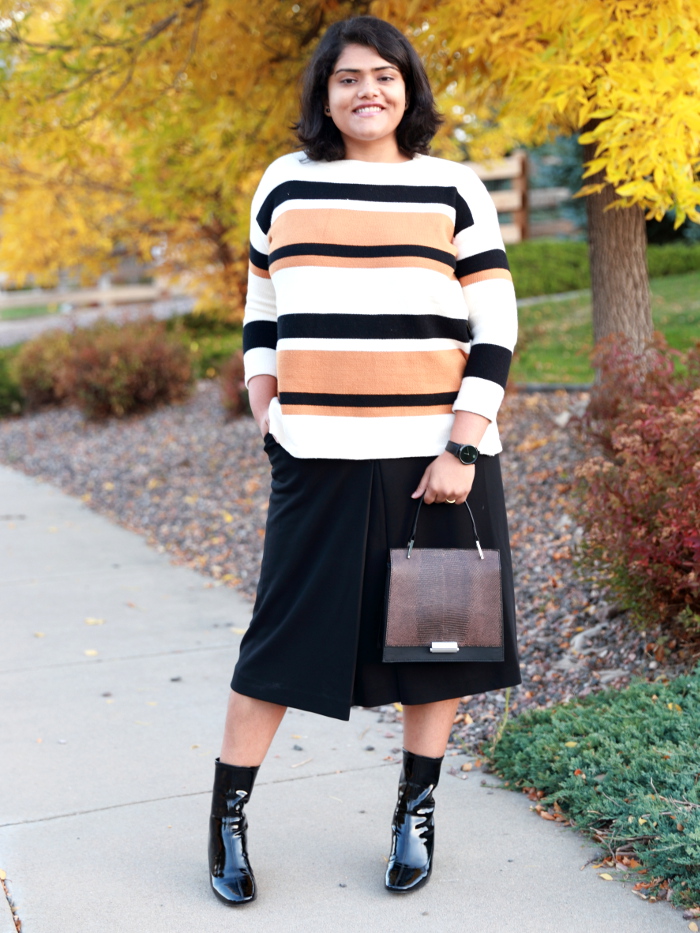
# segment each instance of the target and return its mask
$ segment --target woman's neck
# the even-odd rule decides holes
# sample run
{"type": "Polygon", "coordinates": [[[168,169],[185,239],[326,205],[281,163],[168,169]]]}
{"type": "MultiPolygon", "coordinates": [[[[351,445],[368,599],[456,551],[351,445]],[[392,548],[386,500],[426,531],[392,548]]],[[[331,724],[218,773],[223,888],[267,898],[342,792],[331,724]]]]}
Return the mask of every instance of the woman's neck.
{"type": "Polygon", "coordinates": [[[350,138],[344,136],[345,150],[345,159],[378,163],[399,163],[412,160],[400,152],[395,138],[389,137],[385,139],[364,141],[350,138]]]}

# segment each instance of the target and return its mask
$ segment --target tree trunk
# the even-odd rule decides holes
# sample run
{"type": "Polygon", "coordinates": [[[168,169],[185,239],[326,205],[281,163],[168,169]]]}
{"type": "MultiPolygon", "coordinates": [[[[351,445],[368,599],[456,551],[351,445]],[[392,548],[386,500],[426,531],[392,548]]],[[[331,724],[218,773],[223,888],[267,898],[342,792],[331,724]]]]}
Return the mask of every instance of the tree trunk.
{"type": "MultiPolygon", "coordinates": [[[[653,331],[646,251],[647,242],[644,212],[640,206],[604,211],[605,207],[617,199],[612,185],[607,184],[601,193],[586,196],[594,337],[596,344],[603,338],[611,334],[620,333],[630,338],[636,351],[641,351],[651,338],[653,331]]],[[[595,158],[596,143],[584,145],[584,162],[595,158]]],[[[586,183],[602,182],[605,175],[601,172],[585,179],[586,183]]],[[[589,132],[595,125],[592,121],[584,129],[589,132]]]]}

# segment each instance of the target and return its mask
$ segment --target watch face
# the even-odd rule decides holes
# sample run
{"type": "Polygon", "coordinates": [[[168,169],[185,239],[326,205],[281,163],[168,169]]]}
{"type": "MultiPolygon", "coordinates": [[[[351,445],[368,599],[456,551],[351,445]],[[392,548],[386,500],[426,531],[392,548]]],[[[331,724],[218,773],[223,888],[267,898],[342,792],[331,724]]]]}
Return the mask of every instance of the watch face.
{"type": "Polygon", "coordinates": [[[464,445],[460,448],[459,459],[463,464],[468,465],[475,463],[478,457],[478,449],[472,445],[464,445]]]}

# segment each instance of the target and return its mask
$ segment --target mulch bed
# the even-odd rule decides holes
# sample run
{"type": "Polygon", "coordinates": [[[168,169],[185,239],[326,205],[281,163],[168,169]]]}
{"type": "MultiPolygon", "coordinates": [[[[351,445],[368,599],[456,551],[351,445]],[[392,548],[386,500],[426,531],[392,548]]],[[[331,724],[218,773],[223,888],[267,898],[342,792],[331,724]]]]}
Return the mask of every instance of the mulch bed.
{"type": "MultiPolygon", "coordinates": [[[[216,383],[202,381],[188,402],[122,421],[89,423],[74,409],[54,409],[0,423],[0,461],[80,497],[92,508],[124,526],[147,536],[148,542],[180,562],[211,577],[213,585],[230,585],[252,601],[257,586],[269,492],[269,466],[256,424],[248,417],[226,422],[216,383]]],[[[624,612],[610,602],[601,586],[576,574],[573,558],[581,532],[568,512],[576,463],[583,456],[573,428],[588,399],[584,392],[508,393],[499,418],[505,450],[502,461],[513,548],[523,684],[511,692],[511,713],[585,695],[604,686],[625,686],[632,676],[669,676],[692,665],[691,651],[671,641],[660,645],[653,624],[645,632],[631,627],[624,612]]],[[[504,690],[465,698],[457,718],[453,747],[475,748],[494,733],[505,708],[504,690]]],[[[401,718],[399,709],[382,708],[380,718],[387,722],[401,718]]]]}

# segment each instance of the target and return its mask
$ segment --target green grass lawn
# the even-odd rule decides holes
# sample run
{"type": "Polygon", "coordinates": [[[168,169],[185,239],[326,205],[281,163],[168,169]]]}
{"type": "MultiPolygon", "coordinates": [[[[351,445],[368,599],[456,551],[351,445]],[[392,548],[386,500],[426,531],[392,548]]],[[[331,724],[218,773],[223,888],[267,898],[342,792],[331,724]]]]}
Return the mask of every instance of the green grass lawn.
{"type": "MultiPolygon", "coordinates": [[[[510,377],[515,383],[534,382],[590,382],[594,376],[588,358],[593,346],[590,296],[584,296],[559,302],[547,301],[519,309],[519,337],[510,377]]],[[[655,328],[663,333],[671,347],[684,351],[700,339],[700,271],[652,279],[650,283],[652,295],[652,312],[655,328]]]]}
{"type": "Polygon", "coordinates": [[[38,316],[43,316],[51,313],[55,313],[57,309],[56,305],[34,305],[26,307],[10,308],[0,309],[0,321],[4,321],[15,320],[38,316]]]}

